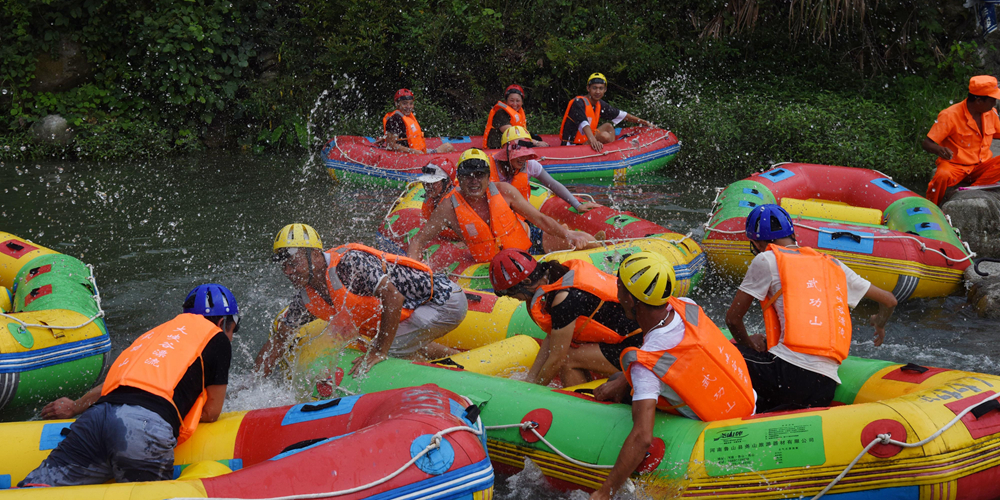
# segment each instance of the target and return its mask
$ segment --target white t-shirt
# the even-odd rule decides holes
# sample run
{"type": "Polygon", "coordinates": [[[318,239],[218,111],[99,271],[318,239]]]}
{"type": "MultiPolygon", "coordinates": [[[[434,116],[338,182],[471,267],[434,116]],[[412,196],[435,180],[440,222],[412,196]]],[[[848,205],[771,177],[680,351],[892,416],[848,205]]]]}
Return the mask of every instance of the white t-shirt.
{"type": "MultiPolygon", "coordinates": [[[[757,255],[751,263],[744,279],[738,289],[763,302],[767,297],[772,296],[782,289],[776,259],[771,251],[766,251],[757,255]]],[[[784,326],[783,297],[779,297],[774,303],[782,331],[780,342],[768,351],[775,356],[793,365],[828,377],[841,384],[838,374],[839,363],[827,357],[794,352],[783,344],[784,336],[784,326]]],[[[854,309],[867,292],[872,284],[838,261],[838,263],[845,273],[847,282],[847,297],[849,307],[854,309]]]]}
{"type": "MultiPolygon", "coordinates": [[[[672,405],[681,405],[685,403],[672,388],[661,380],[649,369],[639,363],[632,363],[630,370],[633,388],[633,402],[642,400],[657,399],[662,396],[672,405]]],[[[674,348],[683,340],[685,333],[685,327],[678,314],[674,314],[670,322],[666,325],[655,328],[644,334],[644,342],[640,350],[653,352],[668,350],[674,348]]],[[[687,406],[682,406],[676,410],[687,418],[699,420],[693,411],[687,406]]],[[[681,300],[694,304],[689,298],[681,298],[681,300]]]]}

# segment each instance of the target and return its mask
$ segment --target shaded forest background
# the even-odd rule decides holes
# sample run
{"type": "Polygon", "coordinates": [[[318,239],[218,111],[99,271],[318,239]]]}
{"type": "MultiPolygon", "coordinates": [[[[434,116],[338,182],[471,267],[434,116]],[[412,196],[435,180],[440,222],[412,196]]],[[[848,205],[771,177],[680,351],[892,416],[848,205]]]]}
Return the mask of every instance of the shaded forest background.
{"type": "Polygon", "coordinates": [[[418,0],[387,3],[370,0],[0,0],[0,160],[52,157],[78,159],[141,158],[216,148],[253,153],[281,151],[297,154],[320,147],[331,135],[380,133],[380,116],[391,108],[391,94],[401,86],[417,93],[417,114],[427,135],[481,135],[487,112],[510,82],[526,87],[529,128],[538,133],[556,133],[567,99],[584,92],[586,76],[598,70],[610,78],[608,101],[674,131],[682,141],[682,155],[699,168],[745,174],[771,162],[792,160],[875,168],[900,177],[928,175],[934,162],[917,147],[939,110],[965,97],[969,75],[996,72],[995,35],[983,36],[974,12],[959,1],[767,0],[590,1],[586,0],[418,0]],[[64,117],[76,136],[66,144],[45,144],[31,138],[35,123],[51,113],[64,117]]]}

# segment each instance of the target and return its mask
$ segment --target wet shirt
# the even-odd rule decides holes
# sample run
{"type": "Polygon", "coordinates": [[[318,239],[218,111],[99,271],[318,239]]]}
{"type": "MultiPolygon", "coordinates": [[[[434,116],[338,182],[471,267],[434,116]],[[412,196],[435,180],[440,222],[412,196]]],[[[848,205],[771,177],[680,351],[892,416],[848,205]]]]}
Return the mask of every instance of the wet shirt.
{"type": "Polygon", "coordinates": [[[189,367],[175,388],[173,397],[174,405],[161,397],[137,388],[122,385],[99,399],[96,403],[105,403],[141,406],[157,414],[172,426],[175,438],[179,435],[180,422],[178,411],[184,415],[188,413],[203,390],[202,381],[202,361],[204,365],[204,387],[215,385],[227,385],[232,353],[231,342],[224,332],[219,332],[206,344],[199,361],[197,360],[189,367]]]}
{"type": "Polygon", "coordinates": [[[395,134],[397,138],[397,143],[406,147],[410,147],[407,137],[406,128],[403,118],[399,113],[394,113],[386,120],[385,129],[387,133],[395,134]]]}
{"type": "MultiPolygon", "coordinates": [[[[564,300],[555,306],[550,307],[553,329],[558,329],[566,327],[581,317],[589,317],[600,304],[600,298],[586,291],[571,288],[567,290],[568,294],[564,300]]],[[[593,320],[609,328],[622,336],[626,336],[640,328],[637,322],[626,317],[620,304],[606,301],[593,316],[593,320]]]]}
{"type": "Polygon", "coordinates": [[[953,157],[949,162],[961,165],[976,165],[993,157],[990,147],[994,138],[1000,138],[1000,119],[995,108],[982,114],[982,135],[967,107],[966,99],[941,111],[927,135],[932,140],[938,144],[949,149],[954,153],[953,157]]]}
{"type": "MultiPolygon", "coordinates": [[[[565,142],[572,141],[576,134],[579,130],[580,124],[588,120],[586,113],[586,100],[579,98],[575,98],[570,108],[561,140],[565,142]]],[[[600,120],[611,121],[615,126],[626,118],[627,113],[618,109],[613,107],[604,100],[600,100],[601,111],[600,112],[600,120]]]]}

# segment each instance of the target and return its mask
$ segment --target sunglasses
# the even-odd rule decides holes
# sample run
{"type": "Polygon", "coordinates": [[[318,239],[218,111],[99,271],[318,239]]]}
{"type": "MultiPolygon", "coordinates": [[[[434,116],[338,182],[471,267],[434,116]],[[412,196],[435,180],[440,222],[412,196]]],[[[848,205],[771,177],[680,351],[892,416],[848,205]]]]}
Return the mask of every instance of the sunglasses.
{"type": "Polygon", "coordinates": [[[475,178],[480,179],[485,178],[489,176],[489,172],[480,170],[479,171],[465,172],[458,173],[458,177],[463,178],[475,178]]]}

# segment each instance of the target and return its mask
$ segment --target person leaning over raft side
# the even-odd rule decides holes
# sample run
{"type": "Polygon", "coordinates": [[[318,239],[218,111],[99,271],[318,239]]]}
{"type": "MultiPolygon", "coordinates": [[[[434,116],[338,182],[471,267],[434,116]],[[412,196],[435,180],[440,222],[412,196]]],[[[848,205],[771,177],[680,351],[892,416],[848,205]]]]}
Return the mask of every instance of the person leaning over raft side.
{"type": "Polygon", "coordinates": [[[320,238],[313,228],[304,224],[290,224],[282,229],[275,238],[272,260],[281,263],[283,271],[299,292],[278,324],[274,334],[261,349],[256,360],[256,369],[268,375],[291,341],[295,330],[317,318],[329,321],[338,314],[345,313],[362,335],[373,337],[366,354],[355,359],[350,374],[359,376],[389,356],[411,358],[422,356],[433,359],[454,354],[459,351],[432,342],[455,328],[463,321],[468,307],[466,298],[460,287],[450,281],[444,273],[436,274],[424,264],[406,257],[387,253],[356,243],[345,244],[324,252],[320,238]]]}
{"type": "Polygon", "coordinates": [[[489,262],[502,248],[516,248],[541,254],[560,249],[588,248],[592,245],[599,245],[592,236],[582,232],[569,230],[551,218],[538,211],[511,184],[489,182],[489,175],[491,158],[478,149],[469,149],[461,155],[457,169],[458,185],[435,210],[428,221],[409,242],[407,255],[415,260],[420,258],[426,245],[444,228],[450,228],[462,236],[470,252],[477,262],[489,262]],[[542,234],[532,238],[517,215],[521,215],[541,230],[542,234]]]}
{"type": "Polygon", "coordinates": [[[593,73],[588,79],[587,85],[588,95],[576,97],[568,103],[560,129],[561,145],[589,144],[594,151],[602,151],[603,144],[612,143],[616,139],[615,126],[623,120],[651,127],[654,125],[648,121],[614,108],[603,100],[607,87],[607,80],[602,73],[593,73]],[[601,119],[612,122],[598,126],[601,119]]]}
{"type": "Polygon", "coordinates": [[[62,398],[46,405],[41,412],[44,419],[67,419],[83,413],[69,428],[69,433],[37,468],[18,485],[66,486],[104,483],[111,479],[121,482],[168,480],[174,476],[174,448],[188,438],[200,422],[214,422],[220,415],[225,397],[232,352],[231,343],[233,336],[239,329],[239,308],[233,295],[225,286],[207,283],[192,290],[184,301],[182,314],[137,338],[113,363],[102,386],[96,387],[76,401],[62,398]]]}
{"type": "Polygon", "coordinates": [[[617,292],[619,302],[627,315],[636,319],[644,334],[642,348],[625,348],[621,358],[623,376],[613,378],[595,390],[595,398],[602,401],[621,401],[632,387],[632,408],[633,426],[606,481],[591,495],[590,499],[610,499],[645,458],[652,441],[657,408],[678,413],[685,417],[707,421],[747,417],[754,414],[755,396],[745,362],[737,349],[692,300],[670,297],[675,278],[672,264],[662,256],[651,252],[640,252],[624,260],[620,265],[617,292]]]}
{"type": "Polygon", "coordinates": [[[970,78],[968,98],[947,108],[939,113],[936,121],[922,142],[922,149],[937,156],[935,173],[928,185],[926,198],[941,206],[946,189],[968,180],[973,185],[988,185],[1000,182],[1000,157],[994,157],[991,148],[993,140],[1000,137],[1000,122],[995,107],[1000,94],[997,79],[991,76],[980,75],[970,78]]]}
{"type": "Polygon", "coordinates": [[[493,156],[494,161],[490,165],[490,181],[495,182],[503,182],[508,183],[515,187],[525,199],[529,199],[530,193],[529,178],[534,178],[560,198],[566,201],[575,209],[582,213],[597,207],[596,203],[589,202],[581,203],[576,198],[563,184],[551,177],[537,160],[540,156],[532,149],[533,144],[527,130],[522,127],[510,127],[504,132],[500,151],[493,156]]]}
{"type": "MultiPolygon", "coordinates": [[[[483,137],[485,149],[498,149],[501,145],[502,133],[514,126],[526,127],[526,115],[523,107],[524,91],[520,85],[512,84],[505,89],[503,101],[498,101],[490,111],[483,137]]],[[[540,140],[532,140],[533,146],[544,147],[550,146],[545,142],[540,140]]]]}
{"type": "Polygon", "coordinates": [[[581,260],[570,260],[561,264],[553,261],[538,263],[527,253],[516,249],[504,249],[493,258],[490,267],[490,280],[496,295],[511,297],[521,301],[527,301],[530,317],[547,335],[526,378],[526,382],[547,385],[557,373],[565,387],[586,383],[589,379],[586,371],[594,371],[607,375],[621,371],[620,356],[624,348],[641,346],[642,342],[639,326],[634,319],[628,318],[618,302],[616,277],[602,272],[589,262],[581,260]]]}
{"type": "Polygon", "coordinates": [[[874,345],[880,346],[885,336],[884,328],[897,302],[892,294],[875,286],[832,257],[796,244],[792,220],[788,213],[778,205],[762,205],[753,209],[746,220],[746,232],[755,255],[726,315],[726,322],[750,369],[750,376],[759,395],[758,410],[764,412],[782,409],[829,406],[839,383],[838,368],[848,354],[851,340],[851,325],[849,307],[854,308],[864,296],[880,303],[879,312],[869,319],[875,330],[874,345]],[[754,299],[759,300],[764,311],[766,340],[760,335],[748,336],[743,319],[754,299]]]}
{"type": "Polygon", "coordinates": [[[385,146],[392,150],[414,154],[437,153],[446,153],[455,150],[450,143],[443,144],[437,148],[429,151],[426,148],[426,142],[421,128],[414,114],[414,97],[411,91],[405,88],[398,90],[394,96],[395,109],[382,117],[385,146]]]}

